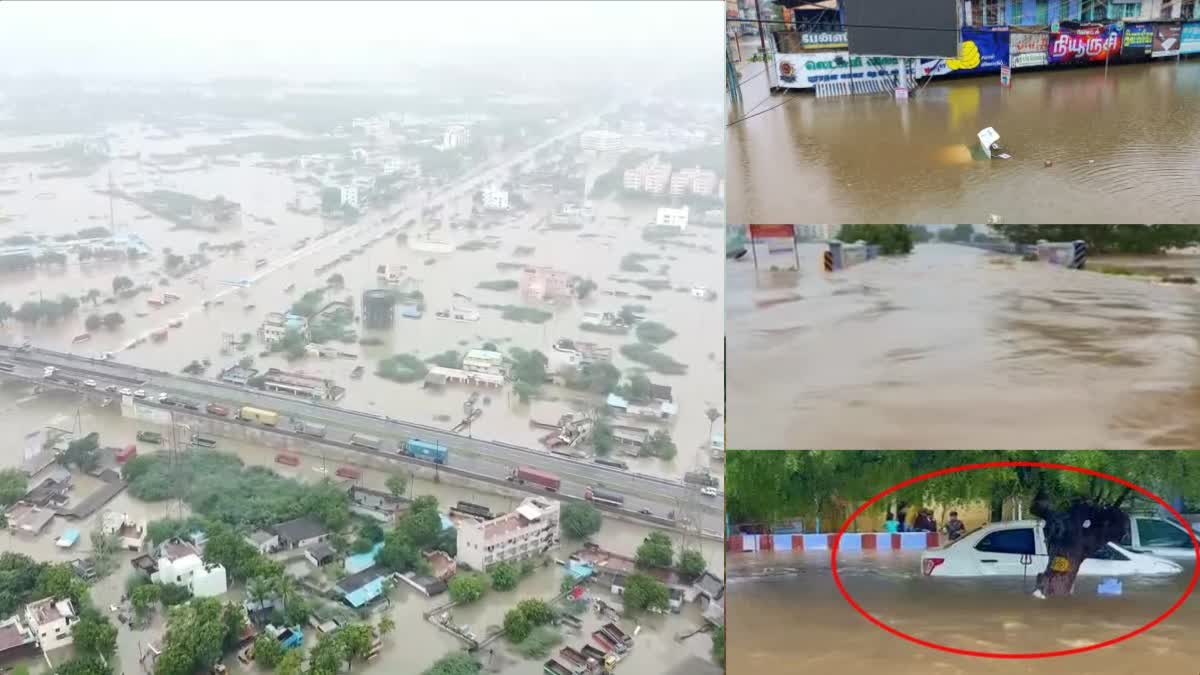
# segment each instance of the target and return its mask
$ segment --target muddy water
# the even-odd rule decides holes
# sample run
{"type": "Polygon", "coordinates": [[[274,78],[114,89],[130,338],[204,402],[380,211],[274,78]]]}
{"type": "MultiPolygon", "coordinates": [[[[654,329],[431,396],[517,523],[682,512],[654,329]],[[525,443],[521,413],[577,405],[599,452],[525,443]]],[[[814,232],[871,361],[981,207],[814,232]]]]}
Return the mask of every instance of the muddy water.
{"type": "MultiPolygon", "coordinates": [[[[205,197],[221,194],[244,205],[243,227],[214,234],[182,231],[128,203],[115,202],[116,220],[144,237],[157,254],[139,263],[100,263],[0,276],[0,295],[11,304],[96,288],[107,294],[118,273],[155,286],[155,292],[95,308],[123,313],[128,323],[116,331],[99,330],[90,342],[72,346],[70,338],[82,332],[87,309],[55,325],[30,327],[11,322],[0,330],[8,341],[28,336],[39,346],[88,354],[117,349],[180,315],[185,321],[164,343],[147,343],[119,355],[125,362],[176,371],[193,360],[212,359],[208,377],[245,355],[256,355],[262,348],[257,339],[248,351],[221,356],[223,334],[255,333],[267,311],[281,311],[336,271],[346,278],[345,290],[328,293],[326,299],[359,298],[363,290],[379,286],[374,270],[380,265],[405,266],[406,289],[422,291],[429,308],[419,322],[398,317],[394,330],[374,333],[385,344],[372,347],[334,344],[360,358],[287,362],[281,357],[256,358],[256,368],[281,367],[332,378],[349,389],[343,405],[428,424],[444,424],[447,416],[457,422],[469,390],[451,388],[439,395],[372,376],[376,360],[401,352],[427,357],[453,348],[461,353],[488,340],[507,347],[549,350],[559,337],[593,341],[616,348],[633,338],[582,332],[577,328],[583,311],[618,311],[623,304],[644,304],[647,318],[665,323],[679,334],[660,349],[690,368],[685,376],[653,375],[654,381],[673,386],[681,412],[670,428],[680,452],[675,461],[632,460],[636,470],[670,476],[707,463],[708,407],[722,408],[721,303],[699,300],[686,291],[695,283],[719,290],[722,270],[710,263],[719,243],[719,229],[692,228],[673,245],[648,244],[641,239],[641,224],[653,221],[653,207],[626,210],[614,203],[598,202],[596,222],[581,231],[549,231],[537,224],[557,203],[547,195],[538,196],[535,212],[485,229],[457,229],[447,223],[434,233],[459,245],[484,241],[490,248],[444,254],[416,252],[393,238],[383,239],[349,261],[317,275],[314,269],[361,245],[387,228],[374,225],[383,213],[372,214],[326,238],[315,239],[339,225],[288,211],[285,204],[298,196],[305,207],[316,203],[316,187],[297,181],[285,170],[258,165],[248,157],[238,166],[218,165],[176,173],[121,159],[111,164],[115,183],[122,188],[138,191],[161,187],[205,197]],[[454,293],[466,295],[476,304],[525,305],[517,291],[499,292],[474,288],[479,281],[519,278],[516,271],[496,267],[502,263],[545,264],[593,278],[600,286],[591,299],[543,307],[555,317],[542,325],[501,320],[499,311],[482,309],[479,323],[457,323],[433,319],[433,311],[468,303],[454,293]],[[209,253],[212,265],[161,286],[164,248],[187,256],[203,242],[214,245],[238,240],[248,244],[242,253],[209,253]],[[651,274],[635,275],[618,271],[620,257],[635,250],[661,256],[646,262],[651,274]],[[154,311],[145,299],[166,290],[184,297],[177,305],[154,311]],[[613,277],[670,279],[669,289],[651,290],[613,277]],[[254,286],[242,290],[222,282],[254,278],[254,286]],[[348,379],[357,364],[369,373],[360,381],[348,379]],[[315,240],[302,252],[294,249],[304,237],[315,240]],[[255,260],[268,259],[268,268],[255,270],[255,260]],[[517,247],[533,248],[532,254],[514,255],[517,247]]],[[[32,165],[18,165],[5,173],[0,211],[12,218],[3,231],[58,234],[108,222],[109,199],[91,191],[107,184],[106,170],[87,178],[28,179],[32,165]]],[[[555,419],[570,408],[596,406],[599,401],[548,388],[545,400],[526,407],[504,389],[494,394],[471,430],[474,436],[534,446],[540,434],[528,426],[529,417],[555,419]]],[[[149,154],[181,153],[191,146],[223,140],[209,133],[162,139],[142,128],[119,129],[122,141],[149,154]]],[[[26,150],[55,138],[4,139],[3,150],[26,150]]],[[[414,196],[386,213],[405,212],[394,223],[401,226],[423,202],[414,196]]],[[[450,202],[446,212],[468,218],[470,196],[450,202]]],[[[624,369],[637,366],[615,352],[615,364],[624,369]]],[[[266,125],[255,133],[280,133],[266,125]]],[[[600,159],[590,172],[601,170],[607,160],[600,159]]]]}
{"type": "MultiPolygon", "coordinates": [[[[920,245],[911,256],[877,260],[829,276],[819,270],[821,245],[801,245],[801,272],[764,271],[756,277],[750,262],[727,264],[728,389],[730,405],[729,443],[736,448],[821,448],[1094,447],[1099,448],[1200,447],[1200,292],[1194,287],[1164,285],[1141,279],[1067,270],[951,245],[920,245]]],[[[1200,267],[1200,256],[1171,256],[1155,262],[1181,271],[1200,267]]]]}
{"type": "Polygon", "coordinates": [[[1200,185],[1194,178],[1200,166],[1200,62],[1172,61],[1104,68],[1089,68],[1033,73],[1015,70],[1011,89],[1002,89],[996,76],[930,84],[905,102],[884,95],[818,99],[811,93],[770,96],[760,62],[744,66],[744,109],[729,109],[730,120],[786,103],[727,129],[729,166],[728,215],[730,222],[982,222],[993,213],[1008,222],[1197,222],[1200,218],[1200,185]],[[964,144],[977,143],[976,132],[993,126],[1013,156],[1012,160],[974,161],[964,144]]]}
{"type": "MultiPolygon", "coordinates": [[[[0,391],[0,441],[6,449],[0,456],[0,467],[20,465],[24,435],[58,416],[78,413],[81,429],[98,432],[104,445],[132,444],[139,425],[110,411],[85,405],[79,408],[77,398],[63,394],[45,395],[27,400],[25,393],[8,386],[0,391]]],[[[396,589],[389,614],[398,626],[381,660],[366,667],[367,672],[416,672],[444,654],[460,647],[455,639],[422,619],[422,613],[447,601],[444,596],[429,600],[402,585],[396,589]]],[[[672,637],[701,623],[696,606],[688,606],[683,614],[648,618],[639,646],[640,656],[623,663],[631,673],[657,673],[661,663],[674,664],[690,655],[705,656],[711,646],[707,635],[691,638],[680,649],[672,637]]],[[[38,537],[18,536],[0,530],[0,550],[19,550],[39,560],[67,561],[85,554],[90,545],[88,535],[97,523],[98,515],[77,524],[56,520],[38,537]],[[84,534],[74,549],[64,551],[53,544],[66,527],[74,527],[84,534]]],[[[476,605],[455,612],[456,623],[470,623],[477,633],[502,620],[503,613],[521,597],[549,597],[557,593],[560,571],[553,566],[524,580],[518,590],[507,594],[493,593],[476,605]]],[[[497,495],[476,492],[468,487],[428,481],[415,476],[409,489],[413,495],[435,495],[443,506],[463,499],[498,510],[511,510],[520,500],[497,495]]],[[[245,463],[269,466],[282,474],[306,481],[321,479],[322,475],[311,468],[320,462],[306,462],[301,468],[289,469],[273,463],[275,451],[222,438],[218,449],[237,454],[245,463]]],[[[607,519],[596,539],[604,548],[630,555],[651,530],[646,527],[607,519]]],[[[186,507],[173,503],[144,503],[125,493],[119,495],[105,508],[125,512],[135,518],[153,519],[187,514],[186,507]]],[[[119,654],[125,672],[135,672],[139,645],[162,636],[161,617],[145,629],[133,630],[123,626],[118,638],[119,654]]],[[[118,571],[95,585],[92,596],[100,608],[118,603],[128,572],[128,560],[133,554],[121,554],[118,571]]],[[[725,570],[721,543],[690,538],[685,544],[700,549],[712,571],[719,575],[725,570]]],[[[495,672],[516,675],[541,672],[535,664],[510,653],[495,672]]],[[[388,474],[364,467],[363,484],[382,490],[388,474]]],[[[95,480],[75,475],[75,499],[85,497],[95,480]]],[[[556,556],[568,555],[577,544],[566,540],[556,556]]],[[[578,647],[583,637],[568,635],[567,643],[578,647]]],[[[155,452],[157,447],[139,443],[139,452],[155,452]]],[[[676,533],[668,532],[678,546],[684,543],[676,533]]],[[[241,590],[234,588],[230,597],[236,597],[241,590]]],[[[56,662],[66,657],[55,655],[56,662]]]]}
{"type": "MultiPolygon", "coordinates": [[[[1112,647],[1057,660],[1013,661],[964,657],[934,651],[890,635],[868,622],[847,604],[834,584],[827,554],[781,553],[731,558],[727,610],[730,625],[729,672],[814,673],[841,672],[885,672],[897,675],[1011,673],[1082,672],[1113,675],[1142,671],[1192,673],[1200,650],[1192,637],[1200,624],[1200,605],[1192,598],[1164,622],[1146,633],[1112,647]]],[[[839,555],[839,574],[853,599],[882,622],[919,638],[963,649],[1008,653],[1071,649],[1098,643],[1138,628],[1168,609],[1186,589],[1192,570],[1168,579],[1126,579],[1121,597],[1099,597],[1094,590],[1098,580],[1080,580],[1073,597],[1051,601],[1036,601],[1025,592],[1033,583],[1019,578],[976,580],[930,580],[919,576],[919,552],[883,552],[839,555]]]]}

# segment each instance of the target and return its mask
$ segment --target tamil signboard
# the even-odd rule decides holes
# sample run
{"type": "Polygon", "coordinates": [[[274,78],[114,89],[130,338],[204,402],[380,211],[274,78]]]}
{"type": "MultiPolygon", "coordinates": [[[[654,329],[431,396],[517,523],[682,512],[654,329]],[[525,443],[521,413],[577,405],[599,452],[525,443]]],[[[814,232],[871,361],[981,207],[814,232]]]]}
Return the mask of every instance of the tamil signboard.
{"type": "Polygon", "coordinates": [[[959,50],[959,57],[951,59],[922,60],[918,72],[921,76],[957,73],[972,73],[997,72],[1009,64],[1010,45],[1009,40],[1010,35],[1008,29],[994,30],[963,28],[961,32],[962,40],[959,50]]]}
{"type": "Polygon", "coordinates": [[[765,255],[769,257],[773,254],[792,252],[792,261],[795,266],[794,269],[799,269],[798,250],[796,244],[795,226],[791,224],[748,224],[747,228],[749,236],[749,243],[755,266],[757,269],[760,254],[759,247],[765,245],[765,255]]]}
{"type": "Polygon", "coordinates": [[[1182,24],[1180,44],[1180,54],[1189,54],[1200,53],[1200,22],[1187,22],[1182,24]]]}
{"type": "Polygon", "coordinates": [[[1158,23],[1156,27],[1152,47],[1151,56],[1155,58],[1171,57],[1180,54],[1180,42],[1182,27],[1180,23],[1158,23]]]}
{"type": "Polygon", "coordinates": [[[831,49],[847,49],[847,35],[845,31],[804,31],[800,33],[800,39],[802,48],[808,50],[831,49]]]}
{"type": "Polygon", "coordinates": [[[776,54],[776,66],[779,86],[785,88],[810,89],[823,82],[878,81],[893,84],[898,81],[902,68],[901,58],[881,57],[850,56],[847,51],[806,54],[776,54]]]}
{"type": "Polygon", "coordinates": [[[1060,31],[1050,33],[1049,40],[1048,62],[1052,64],[1080,64],[1092,62],[1103,62],[1120,57],[1122,33],[1120,24],[1093,24],[1070,28],[1060,27],[1060,31]]]}
{"type": "Polygon", "coordinates": [[[1146,23],[1130,23],[1125,25],[1122,39],[1121,58],[1127,61],[1149,59],[1151,54],[1154,37],[1154,24],[1146,23]]]}
{"type": "Polygon", "coordinates": [[[1036,67],[1047,65],[1047,60],[1049,40],[1049,32],[1010,32],[1009,64],[1014,68],[1036,67]]]}

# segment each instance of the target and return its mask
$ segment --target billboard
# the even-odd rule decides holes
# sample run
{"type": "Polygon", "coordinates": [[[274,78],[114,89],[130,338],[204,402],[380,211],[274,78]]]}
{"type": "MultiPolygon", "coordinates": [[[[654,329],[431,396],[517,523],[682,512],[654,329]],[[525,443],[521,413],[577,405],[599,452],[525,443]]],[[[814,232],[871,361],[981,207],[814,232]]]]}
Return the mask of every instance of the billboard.
{"type": "Polygon", "coordinates": [[[1122,33],[1120,24],[1093,24],[1064,29],[1049,34],[1048,62],[1052,64],[1080,64],[1092,62],[1104,62],[1109,59],[1120,58],[1122,33]]]}
{"type": "Polygon", "coordinates": [[[1009,65],[1010,42],[1008,30],[990,30],[965,28],[961,30],[962,40],[959,50],[960,57],[951,59],[926,59],[922,61],[918,72],[919,76],[936,75],[944,75],[954,73],[970,73],[999,72],[1002,67],[1009,65]]]}
{"type": "Polygon", "coordinates": [[[900,59],[892,57],[875,57],[851,56],[847,51],[804,54],[776,54],[776,66],[779,86],[783,88],[810,89],[823,82],[882,81],[892,84],[897,82],[903,67],[900,59]]]}
{"type": "Polygon", "coordinates": [[[1200,22],[1187,22],[1182,24],[1180,43],[1180,54],[1187,54],[1200,53],[1200,22]]]}
{"type": "Polygon", "coordinates": [[[1049,40],[1049,32],[1011,32],[1009,39],[1010,45],[1009,60],[1011,67],[1018,68],[1042,66],[1047,65],[1047,60],[1049,40]]]}
{"type": "Polygon", "coordinates": [[[802,49],[846,49],[848,44],[846,31],[806,31],[800,33],[802,49]]]}
{"type": "Polygon", "coordinates": [[[937,58],[954,58],[958,56],[959,36],[958,0],[842,0],[843,21],[847,29],[848,51],[853,54],[861,54],[937,58]]]}
{"type": "Polygon", "coordinates": [[[1180,53],[1181,24],[1175,23],[1161,23],[1156,25],[1152,46],[1151,56],[1157,58],[1174,56],[1180,53]]]}
{"type": "Polygon", "coordinates": [[[1154,35],[1154,24],[1144,23],[1125,24],[1124,32],[1122,37],[1121,58],[1125,60],[1140,60],[1149,58],[1152,50],[1154,35]]]}

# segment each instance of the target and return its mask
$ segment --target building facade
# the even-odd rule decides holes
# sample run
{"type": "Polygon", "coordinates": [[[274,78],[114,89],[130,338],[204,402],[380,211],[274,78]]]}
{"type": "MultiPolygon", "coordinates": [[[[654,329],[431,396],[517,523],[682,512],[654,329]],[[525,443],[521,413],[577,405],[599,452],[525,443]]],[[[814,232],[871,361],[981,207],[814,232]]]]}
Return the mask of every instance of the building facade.
{"type": "Polygon", "coordinates": [[[520,291],[527,297],[544,300],[552,300],[569,296],[571,292],[571,277],[569,273],[545,266],[532,266],[524,268],[520,282],[520,291]]]}
{"type": "Polygon", "coordinates": [[[513,512],[483,522],[463,521],[457,529],[457,560],[475,570],[484,570],[500,562],[532,558],[558,547],[561,540],[559,502],[541,497],[526,498],[513,512]]]}
{"type": "Polygon", "coordinates": [[[440,149],[447,150],[463,147],[469,144],[470,140],[470,133],[468,128],[462,125],[451,125],[444,130],[440,149]]]}
{"type": "Polygon", "coordinates": [[[485,209],[499,211],[507,210],[510,208],[509,195],[508,191],[494,187],[490,187],[483,190],[482,202],[485,209]]]}
{"type": "Polygon", "coordinates": [[[655,225],[663,225],[675,226],[684,229],[689,222],[689,208],[686,206],[678,208],[673,208],[661,207],[657,209],[655,225]]]}
{"type": "Polygon", "coordinates": [[[25,608],[26,623],[43,650],[48,651],[71,645],[73,641],[72,629],[78,619],[75,608],[69,599],[55,600],[51,596],[28,604],[25,608]]]}
{"type": "Polygon", "coordinates": [[[588,150],[600,152],[610,152],[622,150],[624,147],[624,138],[622,134],[606,130],[591,130],[581,134],[580,141],[580,145],[583,150],[588,150]]]}
{"type": "Polygon", "coordinates": [[[718,183],[716,172],[698,167],[682,169],[672,174],[670,181],[670,194],[678,196],[688,194],[711,196],[718,183]]]}
{"type": "Polygon", "coordinates": [[[268,344],[272,344],[283,339],[289,330],[298,331],[307,341],[309,334],[309,326],[308,321],[305,317],[293,314],[269,313],[264,320],[259,329],[260,338],[268,344]]]}
{"type": "Polygon", "coordinates": [[[644,192],[650,194],[665,194],[669,188],[672,165],[660,162],[656,157],[650,159],[635,167],[625,171],[623,175],[623,186],[626,191],[644,192]]]}
{"type": "Polygon", "coordinates": [[[504,356],[499,352],[480,349],[472,349],[467,352],[462,361],[462,370],[493,375],[504,375],[504,356]]]}

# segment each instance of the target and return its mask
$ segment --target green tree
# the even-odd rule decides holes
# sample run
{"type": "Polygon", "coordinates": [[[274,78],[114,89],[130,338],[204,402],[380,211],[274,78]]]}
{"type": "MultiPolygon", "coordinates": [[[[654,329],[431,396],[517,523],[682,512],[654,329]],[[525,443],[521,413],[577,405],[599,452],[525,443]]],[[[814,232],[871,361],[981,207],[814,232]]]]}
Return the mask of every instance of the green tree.
{"type": "Polygon", "coordinates": [[[841,241],[852,243],[859,241],[865,241],[870,244],[879,245],[882,255],[895,255],[911,253],[914,245],[912,234],[907,225],[878,225],[862,224],[850,225],[841,225],[838,236],[841,241]]]}
{"type": "Polygon", "coordinates": [[[348,665],[354,659],[365,660],[370,653],[375,638],[369,625],[357,623],[341,627],[333,636],[343,644],[345,657],[348,665]]]}
{"type": "Polygon", "coordinates": [[[506,591],[514,589],[518,582],[518,574],[516,568],[509,563],[505,562],[501,562],[493,567],[490,571],[491,584],[494,589],[500,591],[506,591]]]}
{"type": "Polygon", "coordinates": [[[655,530],[647,536],[637,550],[635,558],[637,566],[643,568],[670,568],[674,557],[672,543],[666,535],[655,530]]]}
{"type": "Polygon", "coordinates": [[[276,675],[301,675],[303,655],[302,650],[298,649],[293,649],[286,652],[278,662],[276,666],[276,675]]]}
{"type": "Polygon", "coordinates": [[[478,675],[481,671],[481,666],[469,652],[462,651],[444,656],[437,661],[429,668],[422,672],[422,675],[478,675]]]}
{"type": "Polygon", "coordinates": [[[581,502],[571,502],[562,506],[560,522],[563,531],[568,537],[579,540],[584,540],[598,532],[601,528],[603,520],[600,512],[593,504],[581,502]]]}
{"type": "Polygon", "coordinates": [[[673,459],[677,453],[677,448],[668,431],[661,429],[657,429],[647,438],[641,449],[640,455],[645,456],[649,456],[667,460],[673,459]]]}
{"type": "Polygon", "coordinates": [[[545,601],[535,598],[528,598],[517,603],[517,609],[523,613],[533,626],[537,626],[544,625],[551,622],[555,617],[554,611],[545,601]]]}
{"type": "Polygon", "coordinates": [[[589,278],[578,280],[575,285],[575,295],[580,300],[584,300],[597,288],[597,284],[589,278]]]}
{"type": "Polygon", "coordinates": [[[626,614],[632,615],[642,611],[651,610],[666,611],[669,607],[669,590],[664,584],[647,575],[639,573],[627,577],[623,600],[626,614]]]}
{"type": "Polygon", "coordinates": [[[486,590],[486,584],[483,576],[477,573],[458,573],[449,581],[448,588],[451,599],[460,604],[470,604],[480,599],[486,590]]]}
{"type": "Polygon", "coordinates": [[[423,560],[419,550],[405,534],[397,530],[385,534],[384,545],[377,556],[377,562],[387,568],[400,573],[406,573],[419,568],[423,560]]]}
{"type": "Polygon", "coordinates": [[[407,481],[402,475],[394,474],[386,478],[385,485],[389,492],[392,496],[398,498],[403,496],[407,489],[407,481]]]}
{"type": "Polygon", "coordinates": [[[454,350],[448,350],[428,358],[429,362],[437,366],[448,368],[459,368],[462,363],[462,358],[458,352],[454,350]]]}
{"type": "Polygon", "coordinates": [[[123,292],[134,288],[134,282],[129,277],[123,276],[116,276],[112,281],[112,289],[114,294],[118,295],[123,292]]]}
{"type": "Polygon", "coordinates": [[[711,439],[713,435],[712,429],[715,422],[722,417],[722,413],[716,407],[710,407],[705,412],[706,417],[709,421],[709,432],[707,438],[711,439]]]}
{"type": "Polygon", "coordinates": [[[106,617],[90,606],[86,606],[79,612],[79,619],[72,630],[72,634],[76,651],[80,654],[104,657],[110,657],[116,650],[117,627],[106,617]]]}
{"type": "Polygon", "coordinates": [[[605,417],[598,417],[594,423],[591,436],[592,443],[595,454],[601,456],[606,456],[612,452],[615,442],[615,438],[611,424],[605,417]]]}
{"type": "Polygon", "coordinates": [[[55,667],[53,671],[54,675],[112,675],[112,668],[95,656],[78,656],[55,667]]]}
{"type": "MultiPolygon", "coordinates": [[[[1200,497],[1200,456],[1187,451],[1056,451],[954,450],[950,451],[856,451],[840,458],[837,453],[798,451],[762,453],[771,457],[746,457],[761,453],[737,453],[726,466],[727,506],[732,522],[773,522],[821,512],[843,521],[859,504],[900,481],[932,471],[982,462],[1013,461],[1043,461],[1095,470],[1120,477],[1138,485],[1151,486],[1158,494],[1180,494],[1187,498],[1200,497]]],[[[1046,572],[1039,576],[1038,587],[1047,597],[1065,594],[1083,557],[1108,541],[1120,539],[1128,522],[1121,509],[1129,506],[1130,490],[1118,484],[1069,471],[1032,469],[1027,467],[1006,467],[955,473],[913,484],[888,496],[897,502],[955,504],[968,502],[1013,500],[1029,505],[1027,511],[1055,525],[1047,531],[1057,533],[1046,541],[1050,555],[1046,572]],[[1057,572],[1050,567],[1055,557],[1066,557],[1068,573],[1057,572]]]]}
{"type": "Polygon", "coordinates": [[[335,675],[347,660],[346,645],[336,637],[332,636],[318,642],[311,650],[309,657],[309,668],[308,675],[335,675]]]}
{"type": "Polygon", "coordinates": [[[167,607],[173,607],[184,603],[191,599],[191,592],[187,586],[167,583],[169,584],[160,584],[159,594],[162,604],[167,607]]]}
{"type": "Polygon", "coordinates": [[[334,273],[326,281],[327,286],[334,288],[342,288],[345,284],[345,280],[342,274],[338,273],[334,273]]]}
{"type": "Polygon", "coordinates": [[[233,603],[223,605],[220,601],[212,598],[204,598],[170,609],[161,653],[155,664],[155,675],[192,675],[197,672],[207,672],[220,658],[224,652],[235,645],[243,626],[241,609],[233,603]]]}
{"type": "Polygon", "coordinates": [[[712,656],[714,661],[723,669],[725,668],[725,633],[724,626],[716,626],[712,633],[712,656]]]}
{"type": "Polygon", "coordinates": [[[102,317],[98,314],[92,314],[85,318],[85,329],[88,331],[94,331],[99,329],[103,325],[102,317]]]}
{"type": "Polygon", "coordinates": [[[527,638],[532,630],[532,626],[527,617],[519,610],[514,608],[509,610],[504,616],[503,623],[506,638],[511,642],[516,643],[521,642],[527,638]]]}
{"type": "Polygon", "coordinates": [[[0,302],[0,326],[6,325],[7,321],[13,317],[14,313],[12,305],[7,302],[0,302]]]}
{"type": "Polygon", "coordinates": [[[680,551],[678,563],[678,570],[680,574],[686,581],[690,582],[696,580],[703,574],[707,567],[706,563],[701,552],[695,549],[684,549],[680,551]]]}
{"type": "Polygon", "coordinates": [[[264,632],[258,636],[254,643],[254,652],[255,662],[268,669],[273,669],[278,664],[282,657],[284,652],[283,646],[275,637],[264,632]]]}
{"type": "Polygon", "coordinates": [[[915,243],[925,243],[931,241],[933,237],[932,233],[923,225],[908,225],[912,238],[915,243]]]}
{"type": "Polygon", "coordinates": [[[159,586],[152,584],[142,584],[133,589],[130,593],[130,601],[136,617],[143,622],[148,618],[153,611],[156,604],[159,602],[161,590],[159,586]]]}
{"type": "Polygon", "coordinates": [[[0,469],[0,507],[7,507],[22,498],[28,490],[28,481],[26,475],[18,469],[12,468],[0,469]]]}
{"type": "Polygon", "coordinates": [[[1014,242],[1022,244],[1033,244],[1040,240],[1059,242],[1082,240],[1088,244],[1090,250],[1097,253],[1128,253],[1157,254],[1171,248],[1183,248],[1200,244],[1200,225],[1111,225],[993,225],[992,229],[1014,242]]]}
{"type": "Polygon", "coordinates": [[[105,327],[111,330],[117,328],[125,323],[123,315],[117,312],[111,312],[106,314],[102,317],[102,321],[105,327]]]}
{"type": "Polygon", "coordinates": [[[388,616],[382,616],[378,623],[378,631],[381,638],[382,638],[395,630],[395,622],[388,616]]]}
{"type": "Polygon", "coordinates": [[[94,307],[98,305],[98,300],[102,294],[100,290],[94,288],[87,291],[87,292],[83,297],[85,301],[91,301],[94,307]]]}
{"type": "Polygon", "coordinates": [[[635,331],[637,337],[640,341],[655,345],[659,345],[668,341],[678,334],[664,324],[653,321],[644,321],[637,324],[635,331]]]}
{"type": "Polygon", "coordinates": [[[99,433],[93,432],[81,438],[70,441],[66,450],[60,455],[59,460],[65,467],[75,466],[84,471],[90,471],[98,465],[99,433]]]}

